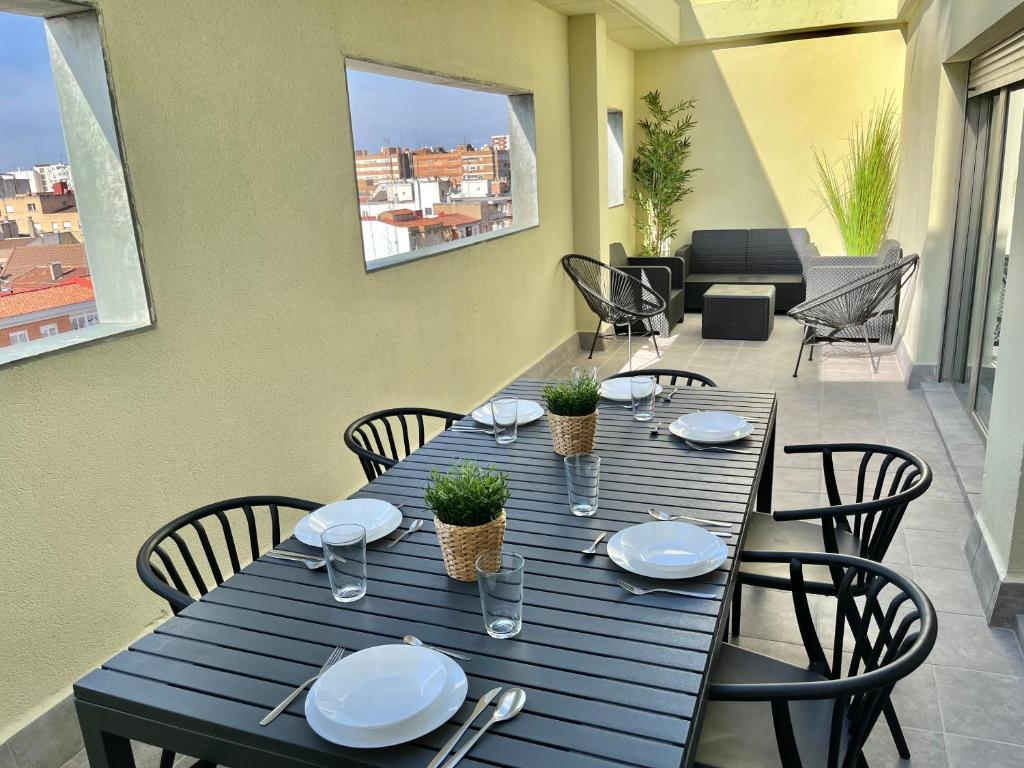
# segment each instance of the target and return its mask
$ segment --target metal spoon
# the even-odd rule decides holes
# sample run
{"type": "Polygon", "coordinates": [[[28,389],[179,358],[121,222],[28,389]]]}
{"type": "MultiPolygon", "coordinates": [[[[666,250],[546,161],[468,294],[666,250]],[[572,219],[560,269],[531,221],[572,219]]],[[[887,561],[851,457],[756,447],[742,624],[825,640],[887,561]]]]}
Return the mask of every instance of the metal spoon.
{"type": "Polygon", "coordinates": [[[732,528],[732,524],[724,521],[711,520],[681,515],[675,515],[649,507],[648,514],[660,521],[683,520],[711,526],[716,526],[732,528]]]}
{"type": "Polygon", "coordinates": [[[607,534],[605,532],[601,532],[596,538],[592,544],[586,548],[581,550],[581,554],[588,555],[592,555],[596,554],[597,547],[607,534]]]}
{"type": "Polygon", "coordinates": [[[441,768],[453,768],[462,758],[466,756],[475,744],[491,725],[508,720],[516,716],[524,707],[526,700],[526,692],[521,688],[516,687],[508,690],[500,697],[490,718],[469,740],[462,748],[460,748],[441,768]]]}
{"type": "Polygon", "coordinates": [[[673,396],[680,390],[677,386],[672,392],[662,397],[662,402],[667,403],[671,403],[673,396]]]}
{"type": "Polygon", "coordinates": [[[687,439],[683,442],[689,447],[698,451],[716,451],[732,453],[743,455],[752,455],[745,451],[713,445],[699,445],[687,439]]]}
{"type": "Polygon", "coordinates": [[[450,657],[466,661],[472,660],[471,656],[457,652],[444,649],[433,646],[429,646],[425,644],[418,638],[412,635],[406,635],[403,639],[404,643],[411,646],[429,648],[444,654],[450,657]]]}
{"type": "Polygon", "coordinates": [[[389,541],[383,548],[388,549],[392,548],[406,536],[419,530],[423,527],[424,523],[423,519],[415,519],[405,531],[403,531],[397,536],[389,541]]]}
{"type": "Polygon", "coordinates": [[[662,424],[663,423],[659,422],[651,427],[649,432],[653,435],[654,435],[658,434],[662,424]]]}

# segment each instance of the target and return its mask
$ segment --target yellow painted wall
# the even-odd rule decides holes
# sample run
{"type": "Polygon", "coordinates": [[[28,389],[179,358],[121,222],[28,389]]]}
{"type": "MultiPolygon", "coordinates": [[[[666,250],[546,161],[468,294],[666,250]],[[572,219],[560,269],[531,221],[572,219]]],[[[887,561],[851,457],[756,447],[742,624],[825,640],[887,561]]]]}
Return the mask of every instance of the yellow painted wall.
{"type": "Polygon", "coordinates": [[[137,582],[133,560],[139,544],[161,523],[197,505],[238,494],[275,492],[329,501],[361,486],[362,474],[341,443],[342,428],[356,415],[386,406],[417,403],[466,410],[567,338],[574,329],[573,292],[557,262],[573,246],[566,18],[531,2],[492,0],[468,14],[458,0],[431,3],[315,0],[252,3],[248,0],[101,0],[106,39],[157,319],[154,329],[0,370],[3,547],[0,563],[0,743],[82,674],[138,635],[166,609],[137,582]],[[532,230],[369,275],[364,274],[342,61],[345,53],[533,90],[536,108],[540,225],[532,230]],[[318,224],[302,233],[288,226],[296,220],[318,224]]]}
{"type": "Polygon", "coordinates": [[[852,120],[891,93],[898,103],[903,90],[904,42],[898,29],[845,35],[796,39],[751,45],[687,47],[636,53],[637,96],[657,88],[667,102],[696,97],[692,164],[703,169],[695,178],[694,191],[677,208],[680,224],[676,245],[687,243],[692,229],[806,226],[823,254],[842,252],[835,226],[814,192],[813,144],[840,158],[852,120]]]}
{"type": "Polygon", "coordinates": [[[622,242],[629,254],[635,254],[635,230],[633,224],[634,206],[629,198],[633,185],[631,167],[635,143],[636,101],[634,52],[610,40],[607,44],[607,73],[606,78],[607,104],[609,109],[617,109],[623,111],[624,171],[625,204],[608,209],[608,223],[609,243],[622,242]]]}

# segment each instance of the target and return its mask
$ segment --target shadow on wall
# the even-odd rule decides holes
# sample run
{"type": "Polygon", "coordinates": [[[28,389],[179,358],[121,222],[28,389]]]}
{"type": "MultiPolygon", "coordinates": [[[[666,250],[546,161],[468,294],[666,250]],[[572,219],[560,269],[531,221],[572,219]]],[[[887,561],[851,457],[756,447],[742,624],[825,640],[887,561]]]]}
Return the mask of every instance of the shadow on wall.
{"type": "MultiPolygon", "coordinates": [[[[694,191],[676,208],[680,223],[676,246],[689,242],[692,230],[710,228],[806,227],[823,254],[843,252],[833,220],[816,195],[812,145],[836,157],[844,156],[845,137],[853,120],[890,94],[901,100],[905,46],[900,30],[890,29],[858,33],[778,38],[741,43],[727,43],[638,52],[636,60],[637,96],[658,88],[667,103],[690,97],[696,98],[692,163],[703,169],[694,182],[694,191]]],[[[683,13],[693,12],[683,3],[683,13]]]]}

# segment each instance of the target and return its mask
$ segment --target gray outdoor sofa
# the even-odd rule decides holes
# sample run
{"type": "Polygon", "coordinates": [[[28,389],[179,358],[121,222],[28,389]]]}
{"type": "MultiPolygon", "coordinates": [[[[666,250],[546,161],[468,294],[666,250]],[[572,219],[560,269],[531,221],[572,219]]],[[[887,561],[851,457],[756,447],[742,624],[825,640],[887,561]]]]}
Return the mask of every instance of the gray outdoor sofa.
{"type": "Polygon", "coordinates": [[[687,311],[703,311],[703,294],[715,283],[774,285],[776,290],[775,313],[784,313],[806,299],[804,263],[818,256],[817,248],[810,242],[807,230],[802,228],[783,229],[695,230],[692,234],[691,243],[683,246],[674,253],[683,260],[685,267],[685,307],[687,311]]]}

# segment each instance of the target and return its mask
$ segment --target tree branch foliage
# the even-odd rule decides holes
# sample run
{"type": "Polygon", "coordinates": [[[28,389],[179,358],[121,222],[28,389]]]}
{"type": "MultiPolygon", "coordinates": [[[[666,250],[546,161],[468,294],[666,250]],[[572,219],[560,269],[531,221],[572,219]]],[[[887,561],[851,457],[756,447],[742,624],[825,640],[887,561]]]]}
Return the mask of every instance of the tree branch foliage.
{"type": "Polygon", "coordinates": [[[693,175],[701,169],[685,167],[692,151],[689,133],[696,124],[692,112],[696,99],[684,100],[668,107],[663,106],[659,91],[655,90],[643,95],[650,116],[637,121],[642,137],[636,148],[632,166],[635,184],[630,196],[640,210],[634,221],[641,235],[640,255],[647,256],[667,255],[663,250],[677,233],[679,220],[673,215],[673,207],[692,191],[691,182],[693,175]]]}

